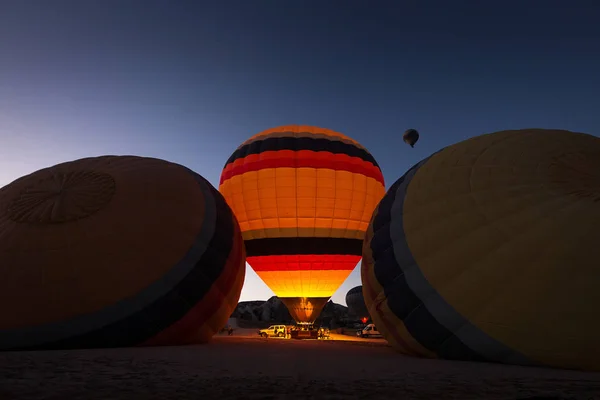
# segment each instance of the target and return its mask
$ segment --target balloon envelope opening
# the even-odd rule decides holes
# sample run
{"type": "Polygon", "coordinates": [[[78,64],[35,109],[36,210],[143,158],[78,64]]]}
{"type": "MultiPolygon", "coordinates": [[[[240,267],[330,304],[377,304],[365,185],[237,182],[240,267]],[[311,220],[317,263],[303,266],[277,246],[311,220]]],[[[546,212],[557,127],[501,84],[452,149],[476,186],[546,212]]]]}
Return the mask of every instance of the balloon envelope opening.
{"type": "Polygon", "coordinates": [[[293,319],[299,324],[313,323],[319,316],[330,298],[328,297],[280,297],[280,299],[289,311],[293,319]]]}

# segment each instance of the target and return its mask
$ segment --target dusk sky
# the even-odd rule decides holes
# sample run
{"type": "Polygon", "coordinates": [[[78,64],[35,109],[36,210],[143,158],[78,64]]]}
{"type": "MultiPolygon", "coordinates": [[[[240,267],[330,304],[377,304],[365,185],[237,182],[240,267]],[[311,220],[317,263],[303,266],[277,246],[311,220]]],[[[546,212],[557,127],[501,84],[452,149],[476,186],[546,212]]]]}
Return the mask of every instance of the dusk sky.
{"type": "MultiPolygon", "coordinates": [[[[291,124],[317,125],[342,132],[366,145],[381,166],[388,187],[413,164],[442,147],[478,134],[517,128],[559,128],[599,135],[600,123],[600,1],[521,0],[517,1],[437,1],[237,0],[193,1],[73,0],[0,0],[0,187],[38,169],[74,159],[107,154],[152,156],[179,163],[197,171],[217,187],[224,163],[239,144],[253,134],[275,126],[291,124]],[[422,137],[413,150],[400,139],[406,128],[417,128],[422,137]]],[[[249,267],[241,300],[266,299],[273,294],[249,267]]],[[[332,298],[343,305],[346,292],[361,282],[359,266],[332,298]]]]}

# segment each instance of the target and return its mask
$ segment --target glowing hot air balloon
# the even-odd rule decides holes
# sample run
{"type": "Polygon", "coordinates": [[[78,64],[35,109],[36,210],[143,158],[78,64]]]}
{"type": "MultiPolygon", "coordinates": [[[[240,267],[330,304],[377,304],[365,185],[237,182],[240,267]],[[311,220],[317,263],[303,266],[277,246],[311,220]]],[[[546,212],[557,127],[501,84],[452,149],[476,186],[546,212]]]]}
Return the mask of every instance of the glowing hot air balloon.
{"type": "Polygon", "coordinates": [[[219,188],[239,221],[247,251],[247,261],[259,276],[287,306],[292,316],[297,322],[310,323],[316,319],[326,303],[360,261],[362,242],[373,210],[385,192],[384,181],[380,168],[370,153],[357,142],[341,134],[327,129],[298,125],[273,128],[253,136],[241,145],[228,160],[222,173],[219,188]]]}

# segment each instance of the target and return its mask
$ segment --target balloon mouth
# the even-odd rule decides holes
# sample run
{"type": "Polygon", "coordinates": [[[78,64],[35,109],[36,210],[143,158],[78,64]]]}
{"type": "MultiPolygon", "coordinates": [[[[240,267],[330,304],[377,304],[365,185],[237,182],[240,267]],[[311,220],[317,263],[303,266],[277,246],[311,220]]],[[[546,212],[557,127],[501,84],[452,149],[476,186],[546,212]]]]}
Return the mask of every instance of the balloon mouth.
{"type": "Polygon", "coordinates": [[[327,302],[329,301],[330,297],[280,297],[281,302],[286,306],[292,317],[297,323],[313,323],[318,318],[327,302]]]}

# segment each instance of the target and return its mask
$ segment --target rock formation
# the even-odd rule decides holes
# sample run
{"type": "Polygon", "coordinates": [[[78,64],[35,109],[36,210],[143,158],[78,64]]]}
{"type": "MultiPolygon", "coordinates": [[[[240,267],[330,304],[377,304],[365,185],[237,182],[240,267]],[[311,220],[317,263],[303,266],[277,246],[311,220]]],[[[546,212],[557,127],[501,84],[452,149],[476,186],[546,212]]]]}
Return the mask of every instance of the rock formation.
{"type": "MultiPolygon", "coordinates": [[[[237,318],[244,321],[261,322],[278,322],[287,324],[294,323],[289,312],[283,303],[275,295],[266,301],[247,301],[239,303],[231,316],[233,318],[237,318]]],[[[348,319],[348,307],[338,304],[330,300],[325,306],[320,316],[315,323],[316,325],[339,326],[345,324],[348,319]]]]}

